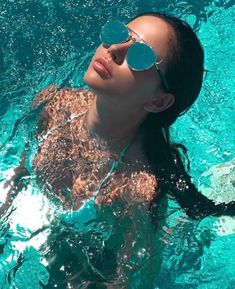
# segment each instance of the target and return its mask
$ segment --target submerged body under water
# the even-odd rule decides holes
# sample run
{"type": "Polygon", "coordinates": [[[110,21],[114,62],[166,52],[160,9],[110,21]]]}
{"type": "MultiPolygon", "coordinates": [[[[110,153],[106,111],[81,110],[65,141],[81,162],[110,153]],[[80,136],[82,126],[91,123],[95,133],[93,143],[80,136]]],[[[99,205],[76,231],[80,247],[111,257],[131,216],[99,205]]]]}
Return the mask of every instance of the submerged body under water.
{"type": "MultiPolygon", "coordinates": [[[[170,285],[182,269],[182,275],[191,272],[198,275],[202,267],[202,256],[216,238],[216,233],[208,229],[208,222],[213,224],[213,218],[207,218],[205,224],[190,219],[172,197],[166,195],[157,207],[151,211],[148,202],[156,191],[157,184],[147,167],[138,163],[137,171],[133,170],[133,164],[127,162],[128,179],[117,170],[106,182],[96,196],[93,192],[99,187],[100,180],[105,179],[113,160],[118,156],[107,155],[107,148],[104,143],[92,139],[87,143],[87,134],[82,125],[91,94],[78,90],[63,89],[56,92],[51,100],[52,106],[44,97],[51,93],[51,88],[42,91],[34,105],[46,100],[46,105],[37,128],[39,140],[31,161],[31,173],[22,177],[20,182],[21,194],[16,197],[6,214],[7,223],[2,222],[2,249],[6,259],[1,263],[4,289],[12,285],[21,288],[25,282],[25,275],[31,280],[27,288],[145,288],[154,288],[161,285],[162,280],[166,280],[166,274],[171,273],[170,285]],[[74,107],[72,98],[79,99],[81,112],[77,115],[68,113],[66,106],[60,101],[65,96],[70,99],[68,106],[74,107]],[[81,148],[68,158],[66,153],[74,151],[70,140],[66,134],[66,128],[75,128],[76,145],[81,148]],[[94,173],[88,175],[94,162],[94,173]],[[37,207],[29,209],[36,200],[37,207]],[[53,116],[50,123],[48,119],[50,112],[53,116]],[[59,119],[52,113],[58,112],[59,119]],[[95,204],[95,196],[99,200],[95,204]],[[62,182],[67,186],[61,187],[62,182]],[[34,221],[30,224],[31,217],[34,221]],[[144,170],[139,169],[143,166],[144,170]]],[[[232,163],[219,166],[231,176],[232,163]]],[[[122,170],[126,162],[119,160],[122,170]]],[[[229,183],[221,181],[221,189],[229,183]]],[[[197,288],[197,282],[191,288],[197,288]]],[[[73,136],[70,130],[69,137],[73,136]]],[[[183,285],[181,280],[178,286],[183,285]]]]}

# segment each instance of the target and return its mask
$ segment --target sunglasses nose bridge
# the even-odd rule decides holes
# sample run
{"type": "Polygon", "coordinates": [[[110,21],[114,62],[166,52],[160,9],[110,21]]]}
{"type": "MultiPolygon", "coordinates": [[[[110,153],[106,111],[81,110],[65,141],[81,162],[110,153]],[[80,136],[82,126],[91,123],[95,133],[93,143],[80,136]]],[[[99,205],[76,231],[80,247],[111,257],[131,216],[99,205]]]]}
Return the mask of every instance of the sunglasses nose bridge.
{"type": "Polygon", "coordinates": [[[123,43],[115,44],[109,46],[108,49],[109,54],[111,55],[113,60],[118,64],[122,64],[125,59],[127,52],[129,48],[132,44],[133,43],[130,39],[123,43]]]}

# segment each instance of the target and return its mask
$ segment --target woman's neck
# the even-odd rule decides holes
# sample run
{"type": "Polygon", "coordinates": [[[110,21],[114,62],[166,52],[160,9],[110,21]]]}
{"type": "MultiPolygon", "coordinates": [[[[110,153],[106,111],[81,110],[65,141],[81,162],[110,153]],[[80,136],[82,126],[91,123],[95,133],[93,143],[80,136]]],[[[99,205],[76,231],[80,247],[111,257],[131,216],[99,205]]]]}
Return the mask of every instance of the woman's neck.
{"type": "Polygon", "coordinates": [[[139,127],[139,125],[143,120],[146,116],[144,112],[137,111],[133,111],[133,109],[127,105],[123,106],[119,103],[112,103],[109,99],[109,102],[104,101],[100,98],[96,97],[94,101],[88,110],[86,121],[86,125],[90,132],[94,133],[101,138],[106,141],[111,150],[116,151],[120,151],[122,148],[131,143],[137,138],[139,127]]]}

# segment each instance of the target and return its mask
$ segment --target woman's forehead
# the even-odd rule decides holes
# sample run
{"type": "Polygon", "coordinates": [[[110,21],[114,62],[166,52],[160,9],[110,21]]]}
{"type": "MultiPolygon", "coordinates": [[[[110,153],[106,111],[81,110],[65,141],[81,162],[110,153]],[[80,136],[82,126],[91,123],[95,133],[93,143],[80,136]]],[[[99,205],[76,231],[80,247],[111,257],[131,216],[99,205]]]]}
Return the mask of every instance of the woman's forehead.
{"type": "Polygon", "coordinates": [[[167,56],[169,41],[172,35],[172,31],[168,23],[166,22],[162,19],[155,16],[149,15],[145,15],[135,19],[128,23],[128,27],[132,29],[135,32],[145,41],[151,46],[155,49],[159,57],[163,58],[167,56]]]}

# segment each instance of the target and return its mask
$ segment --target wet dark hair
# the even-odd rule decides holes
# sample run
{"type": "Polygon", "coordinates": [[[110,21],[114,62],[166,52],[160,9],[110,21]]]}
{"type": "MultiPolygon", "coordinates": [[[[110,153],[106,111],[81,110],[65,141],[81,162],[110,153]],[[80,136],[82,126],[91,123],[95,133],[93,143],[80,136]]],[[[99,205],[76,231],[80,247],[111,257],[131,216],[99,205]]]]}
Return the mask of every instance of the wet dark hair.
{"type": "MultiPolygon", "coordinates": [[[[224,214],[231,215],[235,215],[235,202],[231,202],[229,206],[222,204],[215,205],[214,202],[208,199],[197,190],[195,186],[191,181],[191,177],[188,173],[189,167],[189,162],[187,154],[187,150],[184,145],[171,142],[169,128],[176,120],[180,116],[188,111],[199,95],[202,85],[204,69],[204,50],[198,38],[188,23],[172,15],[154,12],[148,12],[139,15],[133,19],[141,16],[150,15],[160,18],[170,26],[172,31],[172,36],[169,42],[169,49],[166,68],[165,77],[169,85],[169,92],[173,94],[175,98],[174,104],[163,112],[157,113],[149,113],[141,127],[144,141],[144,150],[153,170],[157,177],[161,190],[161,194],[169,193],[174,196],[178,202],[186,211],[190,217],[200,219],[208,215],[219,215],[224,214]],[[188,162],[187,171],[185,165],[185,158],[188,162]]],[[[154,208],[156,208],[156,202],[154,202],[154,208]]],[[[160,199],[158,195],[157,199],[160,199]]]]}

